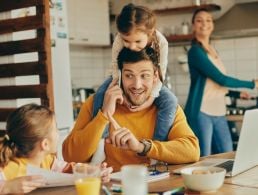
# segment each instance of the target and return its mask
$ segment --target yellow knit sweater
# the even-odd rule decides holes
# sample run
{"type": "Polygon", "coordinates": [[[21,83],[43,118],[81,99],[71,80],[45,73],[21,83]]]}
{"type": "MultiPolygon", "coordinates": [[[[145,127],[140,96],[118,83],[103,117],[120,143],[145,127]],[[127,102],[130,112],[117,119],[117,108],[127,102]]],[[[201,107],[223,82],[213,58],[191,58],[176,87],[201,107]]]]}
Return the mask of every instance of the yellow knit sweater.
{"type": "MultiPolygon", "coordinates": [[[[108,165],[113,167],[115,171],[118,171],[122,165],[129,164],[147,164],[151,161],[148,159],[154,159],[174,164],[194,162],[199,160],[200,151],[199,148],[198,140],[188,125],[182,108],[178,106],[174,122],[172,127],[168,136],[168,141],[163,142],[155,140],[152,140],[152,146],[146,157],[139,156],[134,152],[113,147],[111,144],[105,144],[106,161],[108,165]]],[[[96,150],[100,139],[104,130],[104,128],[109,122],[100,110],[96,117],[92,119],[92,112],[93,96],[91,96],[83,105],[80,112],[73,130],[63,143],[63,156],[66,161],[83,162],[89,161],[96,150]]],[[[145,139],[152,139],[154,132],[157,110],[156,106],[154,105],[144,110],[137,112],[130,112],[124,105],[117,105],[115,114],[113,116],[120,126],[128,128],[135,136],[138,140],[145,139]]],[[[115,129],[111,126],[109,130],[111,132],[115,129]]]]}
{"type": "MultiPolygon", "coordinates": [[[[13,161],[10,161],[7,166],[4,167],[2,173],[3,174],[4,174],[5,179],[8,180],[18,177],[27,175],[27,169],[28,159],[26,158],[17,158],[13,161]]],[[[41,166],[39,167],[49,170],[51,170],[51,167],[55,159],[55,156],[53,155],[47,155],[41,164],[41,166]]]]}

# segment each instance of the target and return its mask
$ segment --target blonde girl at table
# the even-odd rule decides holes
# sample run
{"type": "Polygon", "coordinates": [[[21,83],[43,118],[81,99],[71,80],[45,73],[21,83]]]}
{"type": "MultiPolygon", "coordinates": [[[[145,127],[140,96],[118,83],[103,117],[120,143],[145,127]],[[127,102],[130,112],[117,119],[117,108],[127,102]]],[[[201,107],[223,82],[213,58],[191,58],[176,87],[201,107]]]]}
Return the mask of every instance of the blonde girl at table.
{"type": "MultiPolygon", "coordinates": [[[[58,172],[72,173],[72,167],[74,163],[68,163],[64,161],[61,161],[56,158],[57,146],[59,136],[55,117],[53,112],[45,106],[34,104],[27,104],[17,109],[9,115],[7,122],[6,131],[0,132],[0,166],[3,167],[0,173],[0,180],[7,180],[26,175],[26,167],[28,163],[38,167],[58,172]]],[[[105,182],[109,181],[109,178],[112,168],[107,168],[107,163],[102,163],[102,180],[105,182]]]]}

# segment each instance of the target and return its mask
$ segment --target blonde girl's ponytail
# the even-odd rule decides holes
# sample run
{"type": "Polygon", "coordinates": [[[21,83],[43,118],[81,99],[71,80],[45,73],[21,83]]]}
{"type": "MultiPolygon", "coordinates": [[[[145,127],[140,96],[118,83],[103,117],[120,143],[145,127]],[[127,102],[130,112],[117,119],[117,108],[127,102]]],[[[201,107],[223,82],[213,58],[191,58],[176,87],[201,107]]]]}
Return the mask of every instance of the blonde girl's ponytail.
{"type": "Polygon", "coordinates": [[[160,62],[160,48],[158,39],[156,33],[155,29],[152,36],[153,43],[152,41],[153,47],[153,48],[155,51],[157,55],[157,58],[159,66],[159,74],[161,82],[163,82],[165,78],[164,79],[161,73],[160,62]]]}
{"type": "Polygon", "coordinates": [[[14,160],[12,159],[16,156],[17,148],[14,142],[12,141],[7,133],[7,131],[0,131],[0,167],[3,167],[7,165],[10,160],[14,160]]]}

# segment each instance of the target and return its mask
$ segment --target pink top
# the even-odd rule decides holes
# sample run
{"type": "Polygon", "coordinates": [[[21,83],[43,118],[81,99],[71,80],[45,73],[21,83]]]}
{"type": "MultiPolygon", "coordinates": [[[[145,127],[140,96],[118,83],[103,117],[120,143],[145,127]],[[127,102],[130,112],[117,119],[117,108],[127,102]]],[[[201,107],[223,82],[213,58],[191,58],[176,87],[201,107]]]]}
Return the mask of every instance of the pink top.
{"type": "MultiPolygon", "coordinates": [[[[228,91],[228,89],[218,84],[209,78],[207,78],[204,90],[204,93],[202,101],[201,110],[204,113],[214,116],[222,116],[226,114],[226,110],[225,95],[228,91]]],[[[209,58],[212,62],[221,72],[225,74],[226,72],[226,70],[220,58],[215,58],[209,55],[208,56],[209,58]]]]}

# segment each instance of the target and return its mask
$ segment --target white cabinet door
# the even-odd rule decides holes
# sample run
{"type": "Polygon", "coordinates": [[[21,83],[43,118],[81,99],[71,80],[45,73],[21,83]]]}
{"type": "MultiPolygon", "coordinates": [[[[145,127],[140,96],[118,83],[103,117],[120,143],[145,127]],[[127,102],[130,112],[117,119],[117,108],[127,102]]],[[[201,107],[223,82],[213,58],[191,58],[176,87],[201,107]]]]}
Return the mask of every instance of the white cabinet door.
{"type": "Polygon", "coordinates": [[[99,46],[109,45],[110,43],[109,17],[108,1],[104,0],[72,0],[74,1],[68,0],[68,10],[69,34],[70,44],[100,45],[99,46]]]}

